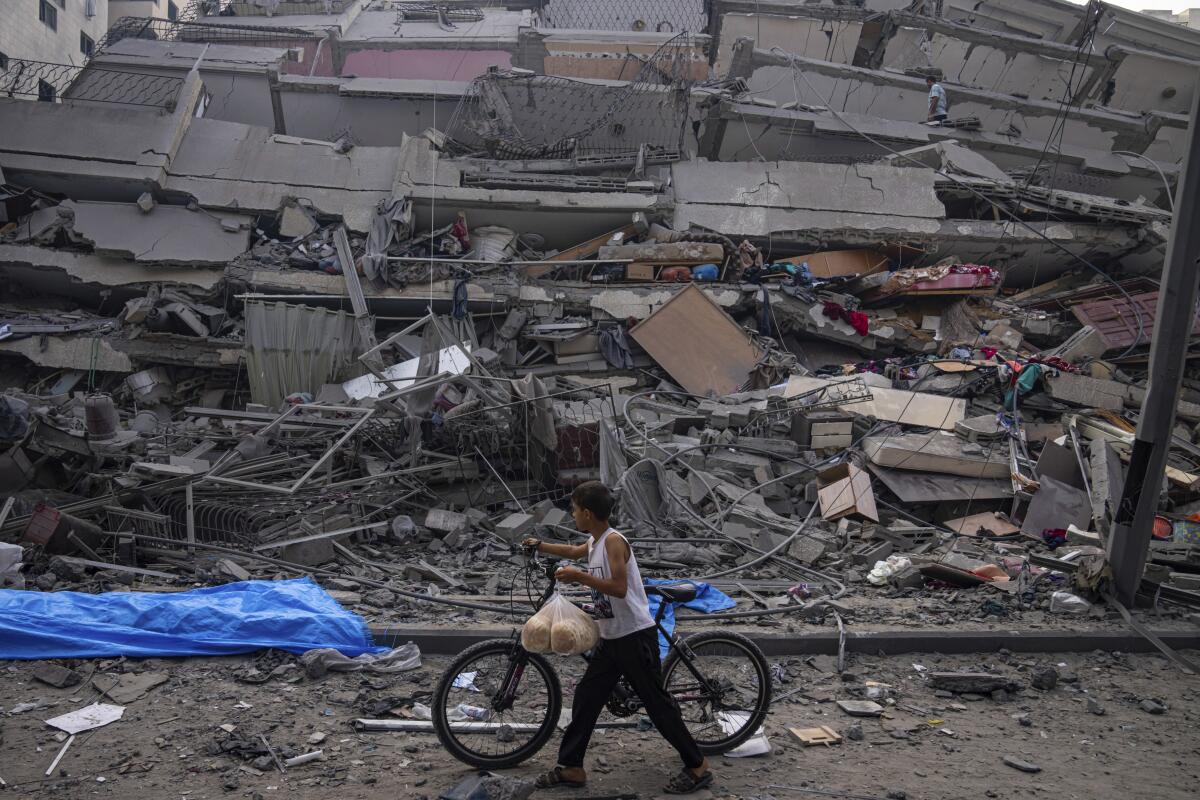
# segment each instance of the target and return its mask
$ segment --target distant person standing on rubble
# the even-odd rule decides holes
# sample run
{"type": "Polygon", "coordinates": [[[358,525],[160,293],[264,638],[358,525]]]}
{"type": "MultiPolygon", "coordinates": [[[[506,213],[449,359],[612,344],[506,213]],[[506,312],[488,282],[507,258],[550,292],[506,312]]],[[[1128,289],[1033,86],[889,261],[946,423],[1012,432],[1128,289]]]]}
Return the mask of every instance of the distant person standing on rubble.
{"type": "Polygon", "coordinates": [[[536,780],[536,788],[582,788],[588,779],[582,763],[600,714],[621,677],[626,678],[641,699],[655,728],[679,754],[685,767],[663,788],[667,794],[690,794],[711,785],[714,778],[707,761],[684,722],[673,698],[663,689],[657,628],[648,604],[637,561],[626,538],[608,523],[615,501],[607,487],[595,480],[577,486],[571,495],[571,510],[577,529],[590,535],[587,543],[575,545],[544,543],[535,538],[525,539],[524,544],[546,554],[566,559],[587,559],[587,570],[567,566],[557,570],[556,579],[561,584],[580,584],[591,590],[597,613],[601,639],[575,689],[570,723],[564,734],[558,756],[558,765],[536,780]]]}
{"type": "Polygon", "coordinates": [[[948,105],[946,92],[940,83],[932,76],[927,76],[926,83],[929,88],[927,121],[933,123],[942,123],[948,118],[948,105]]]}

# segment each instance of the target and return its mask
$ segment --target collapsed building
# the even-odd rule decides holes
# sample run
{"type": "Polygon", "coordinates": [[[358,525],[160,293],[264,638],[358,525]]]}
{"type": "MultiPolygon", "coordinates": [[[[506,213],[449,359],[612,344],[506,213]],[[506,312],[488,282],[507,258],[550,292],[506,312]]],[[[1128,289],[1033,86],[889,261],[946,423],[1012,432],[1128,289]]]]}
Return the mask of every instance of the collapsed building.
{"type": "MultiPolygon", "coordinates": [[[[387,0],[191,3],[176,20],[122,17],[82,68],[11,60],[0,76],[0,277],[6,286],[0,310],[0,534],[25,544],[27,568],[9,579],[39,589],[201,575],[220,581],[290,569],[322,577],[379,624],[414,622],[444,592],[495,599],[510,588],[472,565],[506,562],[524,535],[569,536],[563,498],[581,481],[599,479],[620,489],[622,521],[657,570],[712,579],[757,614],[800,614],[817,625],[852,613],[854,595],[1001,584],[1014,611],[1049,607],[1052,591],[1095,592],[1145,386],[1157,296],[1200,61],[1200,34],[1097,2],[710,2],[430,4],[387,0]],[[952,100],[947,121],[927,121],[927,75],[941,82],[952,100]],[[346,588],[386,589],[397,607],[346,588]],[[55,82],[55,102],[37,102],[39,82],[55,82]]],[[[1186,376],[1146,587],[1184,606],[1200,602],[1199,375],[1186,376]]]]}

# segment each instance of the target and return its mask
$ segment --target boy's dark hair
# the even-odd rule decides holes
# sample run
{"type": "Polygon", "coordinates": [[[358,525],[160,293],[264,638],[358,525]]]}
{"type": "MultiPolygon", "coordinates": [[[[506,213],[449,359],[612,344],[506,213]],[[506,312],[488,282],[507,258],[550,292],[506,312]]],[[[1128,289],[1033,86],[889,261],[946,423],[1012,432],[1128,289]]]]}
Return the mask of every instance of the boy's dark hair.
{"type": "Polygon", "coordinates": [[[931,75],[927,75],[926,79],[927,83],[936,83],[937,79],[933,76],[931,75]]]}
{"type": "Polygon", "coordinates": [[[572,493],[571,500],[578,508],[590,511],[598,520],[603,521],[609,518],[616,501],[607,487],[599,481],[587,481],[576,487],[572,493]]]}

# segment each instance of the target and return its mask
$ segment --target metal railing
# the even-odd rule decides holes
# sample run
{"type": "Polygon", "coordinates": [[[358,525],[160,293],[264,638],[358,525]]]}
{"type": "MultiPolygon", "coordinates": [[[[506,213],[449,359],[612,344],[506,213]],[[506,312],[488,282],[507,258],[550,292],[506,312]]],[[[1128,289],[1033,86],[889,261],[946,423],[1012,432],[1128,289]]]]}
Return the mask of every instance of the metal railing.
{"type": "Polygon", "coordinates": [[[288,46],[300,40],[313,40],[321,38],[312,32],[296,28],[259,26],[189,21],[173,21],[157,18],[123,17],[117,21],[97,44],[91,57],[95,58],[111,45],[125,39],[142,39],[158,41],[235,44],[262,46],[288,46]]]}
{"type": "Polygon", "coordinates": [[[47,101],[66,100],[109,103],[173,109],[184,82],[182,78],[52,63],[10,58],[7,71],[0,72],[0,96],[15,97],[32,97],[47,101]]]}
{"type": "MultiPolygon", "coordinates": [[[[229,0],[227,13],[231,16],[254,17],[304,15],[340,14],[357,0],[275,0],[261,5],[245,0],[229,0]]],[[[207,16],[212,16],[211,11],[207,16]]]]}

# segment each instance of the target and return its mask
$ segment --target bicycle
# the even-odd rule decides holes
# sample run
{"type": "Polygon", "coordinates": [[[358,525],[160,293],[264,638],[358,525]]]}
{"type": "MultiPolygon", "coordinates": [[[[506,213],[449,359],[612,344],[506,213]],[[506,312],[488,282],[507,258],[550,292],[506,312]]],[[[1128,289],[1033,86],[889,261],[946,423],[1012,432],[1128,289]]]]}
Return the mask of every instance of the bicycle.
{"type": "MultiPolygon", "coordinates": [[[[442,675],[431,702],[433,726],[441,743],[456,759],[479,769],[508,769],[534,756],[552,736],[562,709],[562,687],[553,666],[545,656],[524,650],[517,629],[509,638],[485,640],[464,650],[442,675]]],[[[646,592],[663,598],[654,623],[670,645],[663,667],[663,684],[678,705],[685,723],[705,755],[725,754],[758,732],[768,712],[771,699],[771,675],[763,652],[749,638],[733,632],[702,632],[685,638],[665,630],[662,621],[669,603],[685,603],[695,598],[698,587],[690,583],[646,586],[646,592]]],[[[640,711],[641,701],[623,678],[608,701],[607,709],[617,717],[629,717],[640,711]]],[[[558,562],[552,558],[543,570],[550,583],[535,606],[538,610],[554,595],[558,562]]],[[[536,552],[525,549],[526,578],[540,566],[536,552]]]]}

